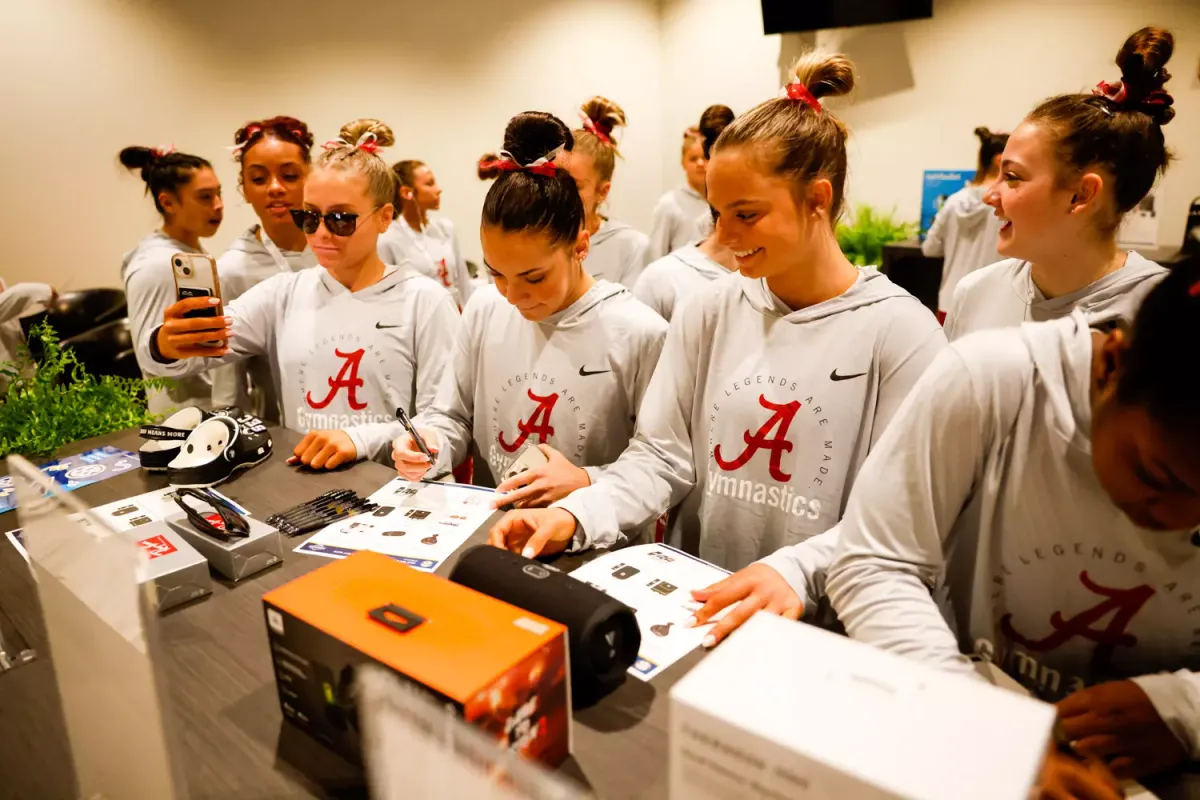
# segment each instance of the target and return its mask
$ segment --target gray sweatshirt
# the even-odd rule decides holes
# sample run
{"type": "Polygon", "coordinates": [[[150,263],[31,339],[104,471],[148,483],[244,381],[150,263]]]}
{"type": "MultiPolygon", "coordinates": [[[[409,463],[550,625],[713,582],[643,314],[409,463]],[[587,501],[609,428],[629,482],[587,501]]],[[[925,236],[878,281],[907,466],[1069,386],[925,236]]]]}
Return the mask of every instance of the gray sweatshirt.
{"type": "Polygon", "coordinates": [[[455,229],[451,221],[443,217],[429,216],[427,226],[421,231],[414,230],[402,215],[398,215],[384,233],[379,237],[377,249],[381,259],[388,264],[410,264],[419,271],[436,280],[448,289],[460,308],[469,300],[474,288],[465,260],[461,253],[455,229]]]}
{"type": "Polygon", "coordinates": [[[652,226],[650,236],[650,259],[659,259],[690,243],[703,239],[707,233],[702,232],[700,223],[711,215],[707,199],[687,185],[667,191],[655,205],[652,214],[652,226]]]}
{"type": "Polygon", "coordinates": [[[952,341],[974,331],[1018,325],[1026,321],[1038,322],[1066,317],[1077,307],[1095,321],[1119,318],[1131,322],[1145,296],[1167,272],[1164,268],[1130,250],[1124,266],[1074,293],[1050,299],[1044,297],[1032,280],[1030,262],[1008,259],[975,271],[960,281],[946,318],[946,336],[952,341]]]}
{"type": "Polygon", "coordinates": [[[675,310],[685,298],[717,279],[730,276],[731,272],[707,257],[694,245],[689,244],[652,263],[642,272],[633,288],[634,296],[653,309],[669,322],[675,310]]]}
{"type": "MultiPolygon", "coordinates": [[[[982,333],[957,342],[929,368],[864,466],[842,522],[831,534],[838,541],[827,584],[828,595],[851,637],[966,675],[971,670],[960,653],[978,653],[1045,699],[1054,700],[1092,683],[1133,676],[1195,760],[1200,754],[1200,627],[1200,551],[1187,532],[1152,532],[1137,528],[1111,501],[1092,469],[1090,383],[1093,340],[1082,312],[1052,323],[982,333]],[[946,599],[940,612],[930,593],[946,599]]],[[[819,595],[820,586],[805,579],[804,568],[783,551],[767,560],[803,595],[819,595]]]]}
{"type": "MultiPolygon", "coordinates": [[[[202,253],[160,231],[156,230],[141,240],[135,248],[123,256],[122,275],[126,298],[131,335],[135,344],[135,357],[144,376],[159,374],[148,350],[149,334],[162,324],[165,310],[177,301],[176,290],[170,259],[175,252],[202,253]]],[[[150,413],[161,414],[171,409],[191,405],[211,407],[213,397],[213,378],[199,370],[176,376],[175,385],[167,390],[156,390],[147,393],[147,404],[150,413]]],[[[222,402],[232,396],[234,370],[221,370],[218,379],[218,394],[222,402]]]]}
{"type": "Polygon", "coordinates": [[[648,236],[623,223],[604,219],[600,227],[590,240],[590,251],[583,265],[593,277],[632,288],[638,276],[650,260],[648,236]]]}
{"type": "Polygon", "coordinates": [[[227,306],[226,314],[233,319],[232,353],[220,359],[186,359],[166,364],[152,362],[153,372],[170,377],[189,374],[248,357],[265,355],[270,359],[281,387],[284,425],[296,431],[340,429],[348,432],[360,456],[390,463],[390,441],[404,429],[395,420],[395,408],[403,406],[410,415],[422,410],[432,401],[439,380],[447,369],[460,318],[448,291],[411,268],[389,267],[381,281],[353,294],[321,267],[291,273],[281,273],[261,283],[227,306]]]}
{"type": "Polygon", "coordinates": [[[944,256],[944,263],[938,301],[939,310],[946,311],[951,307],[956,287],[963,277],[987,265],[995,263],[1003,259],[996,250],[998,235],[1002,224],[992,208],[982,201],[987,187],[969,185],[949,196],[938,213],[921,247],[924,256],[944,256]]]}
{"type": "Polygon", "coordinates": [[[729,570],[736,570],[769,553],[829,529],[839,519],[861,463],[920,374],[946,343],[935,317],[915,299],[872,268],[861,268],[857,282],[839,297],[793,312],[768,290],[764,282],[737,275],[711,283],[685,303],[671,323],[663,353],[641,409],[636,434],[618,461],[604,470],[600,480],[558,502],[578,519],[575,547],[611,545],[679,503],[670,532],[671,543],[729,570]]]}
{"type": "Polygon", "coordinates": [[[434,402],[415,423],[438,431],[440,450],[433,474],[446,471],[475,453],[475,482],[492,487],[525,445],[549,444],[578,466],[598,467],[616,460],[630,440],[637,413],[661,350],[668,325],[636,299],[624,287],[599,280],[586,294],[566,309],[538,323],[527,321],[491,286],[480,288],[466,308],[451,365],[434,402]]]}
{"type": "MultiPolygon", "coordinates": [[[[316,256],[309,250],[297,251],[283,250],[272,241],[261,226],[256,223],[231,243],[229,248],[217,261],[222,297],[229,302],[239,297],[252,287],[277,274],[297,271],[317,266],[316,256]]],[[[252,376],[255,384],[263,393],[263,416],[267,421],[276,422],[282,419],[279,390],[269,361],[264,357],[255,357],[241,364],[224,366],[214,372],[213,401],[215,406],[236,405],[249,410],[253,404],[247,390],[249,385],[248,377],[252,376]],[[228,379],[224,374],[228,370],[228,379]]]]}

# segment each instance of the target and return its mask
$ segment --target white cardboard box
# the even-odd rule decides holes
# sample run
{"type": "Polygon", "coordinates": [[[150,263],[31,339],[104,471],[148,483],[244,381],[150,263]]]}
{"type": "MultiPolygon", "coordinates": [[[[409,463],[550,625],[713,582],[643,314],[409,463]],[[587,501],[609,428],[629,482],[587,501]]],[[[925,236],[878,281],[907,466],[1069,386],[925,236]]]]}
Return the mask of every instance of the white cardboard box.
{"type": "Polygon", "coordinates": [[[1054,706],[998,689],[976,679],[949,674],[814,627],[759,612],[680,681],[670,693],[670,797],[679,800],[724,800],[747,797],[781,800],[907,798],[915,800],[1024,800],[1038,775],[1055,720],[1054,706]]]}

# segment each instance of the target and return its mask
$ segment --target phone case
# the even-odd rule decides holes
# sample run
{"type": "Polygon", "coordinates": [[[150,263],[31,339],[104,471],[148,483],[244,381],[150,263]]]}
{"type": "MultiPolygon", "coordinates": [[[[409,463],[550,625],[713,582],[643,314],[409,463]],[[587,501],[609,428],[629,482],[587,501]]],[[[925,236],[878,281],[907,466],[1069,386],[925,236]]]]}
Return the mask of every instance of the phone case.
{"type": "MultiPolygon", "coordinates": [[[[181,300],[196,297],[214,297],[221,298],[219,278],[215,261],[210,255],[178,252],[171,256],[172,273],[175,281],[177,300],[181,300]]],[[[187,312],[186,317],[215,317],[223,315],[222,304],[209,308],[187,312]]]]}
{"type": "Polygon", "coordinates": [[[501,480],[507,480],[528,470],[548,463],[548,458],[537,446],[527,445],[505,471],[501,480]]]}

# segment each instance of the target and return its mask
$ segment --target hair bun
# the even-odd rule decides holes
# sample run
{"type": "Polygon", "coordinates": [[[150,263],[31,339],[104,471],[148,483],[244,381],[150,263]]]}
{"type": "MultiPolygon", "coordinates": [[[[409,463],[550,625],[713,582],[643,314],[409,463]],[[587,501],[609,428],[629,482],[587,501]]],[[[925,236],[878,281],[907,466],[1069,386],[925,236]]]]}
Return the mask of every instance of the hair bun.
{"type": "Polygon", "coordinates": [[[130,146],[122,149],[119,154],[120,163],[129,170],[139,170],[144,171],[160,158],[153,148],[141,146],[130,146]]]}
{"type": "Polygon", "coordinates": [[[698,129],[703,142],[703,148],[706,159],[710,154],[712,147],[723,131],[735,118],[735,114],[728,106],[716,104],[705,109],[700,118],[698,129]]]}
{"type": "Polygon", "coordinates": [[[986,127],[981,126],[976,128],[975,128],[973,132],[976,137],[982,140],[985,140],[992,136],[992,132],[986,127]]]}
{"type": "Polygon", "coordinates": [[[616,127],[625,126],[627,122],[625,112],[618,104],[602,96],[594,96],[581,106],[581,110],[598,130],[614,142],[613,132],[616,127]]]}
{"type": "Polygon", "coordinates": [[[492,180],[498,177],[503,171],[494,165],[501,158],[495,153],[486,153],[477,161],[477,173],[480,180],[492,180]]]}
{"type": "Polygon", "coordinates": [[[339,132],[339,138],[347,144],[353,146],[366,134],[373,134],[379,148],[389,147],[395,144],[393,131],[388,125],[377,119],[369,118],[360,118],[343,125],[339,132]]]}
{"type": "Polygon", "coordinates": [[[1116,56],[1115,61],[1121,71],[1121,82],[1125,95],[1124,99],[1115,105],[1123,110],[1136,111],[1147,114],[1160,126],[1167,124],[1174,118],[1173,97],[1163,88],[1171,76],[1165,67],[1173,54],[1174,37],[1168,30],[1152,27],[1144,27],[1128,37],[1116,56]]]}
{"type": "Polygon", "coordinates": [[[813,50],[799,57],[792,71],[797,81],[805,85],[810,93],[817,99],[847,95],[852,91],[855,85],[856,76],[853,63],[843,55],[827,53],[813,50]]]}
{"type": "Polygon", "coordinates": [[[511,119],[505,130],[503,149],[509,153],[522,165],[529,164],[552,153],[560,148],[571,150],[574,145],[574,138],[570,130],[562,120],[553,115],[544,112],[530,111],[519,114],[511,119]]]}

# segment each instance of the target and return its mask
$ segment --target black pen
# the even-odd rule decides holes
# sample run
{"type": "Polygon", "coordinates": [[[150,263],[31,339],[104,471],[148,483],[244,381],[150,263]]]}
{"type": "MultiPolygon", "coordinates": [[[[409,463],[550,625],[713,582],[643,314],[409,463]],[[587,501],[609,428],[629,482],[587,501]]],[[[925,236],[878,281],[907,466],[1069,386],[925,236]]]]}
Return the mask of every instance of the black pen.
{"type": "Polygon", "coordinates": [[[435,463],[436,459],[432,452],[429,450],[423,439],[419,434],[406,413],[403,408],[396,407],[396,417],[401,423],[413,439],[416,446],[429,460],[431,466],[435,463]]]}

